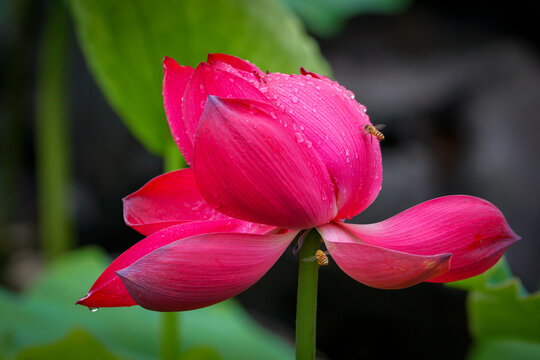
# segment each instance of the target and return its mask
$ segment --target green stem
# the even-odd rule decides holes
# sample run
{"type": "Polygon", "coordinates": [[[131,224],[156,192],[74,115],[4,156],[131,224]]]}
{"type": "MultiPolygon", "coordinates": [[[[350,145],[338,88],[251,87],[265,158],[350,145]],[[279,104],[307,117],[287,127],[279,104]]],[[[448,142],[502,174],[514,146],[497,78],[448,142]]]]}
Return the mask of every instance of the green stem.
{"type": "Polygon", "coordinates": [[[297,303],[296,332],[296,360],[311,360],[315,359],[316,349],[316,313],[317,303],[318,265],[317,261],[311,260],[320,246],[321,237],[316,230],[311,230],[300,249],[298,282],[297,303]],[[310,258],[310,262],[305,260],[310,258]]]}
{"type": "Polygon", "coordinates": [[[72,246],[73,238],[73,227],[70,214],[70,154],[67,112],[68,94],[66,86],[68,77],[67,70],[67,52],[69,44],[68,32],[69,24],[66,9],[60,0],[47,1],[46,16],[42,35],[37,84],[36,132],[37,181],[39,201],[39,229],[42,248],[48,257],[52,257],[66,251],[72,246]]]}
{"type": "Polygon", "coordinates": [[[161,360],[177,360],[179,352],[179,344],[178,339],[179,335],[178,328],[178,314],[174,312],[167,312],[162,314],[162,323],[161,346],[161,360]]]}
{"type": "Polygon", "coordinates": [[[175,143],[171,143],[166,146],[164,156],[164,171],[167,172],[187,167],[187,165],[178,148],[175,143]]]}
{"type": "MultiPolygon", "coordinates": [[[[180,350],[179,341],[179,314],[174,312],[162,313],[161,355],[161,360],[177,360],[179,356],[179,348],[180,350]]],[[[175,144],[171,142],[166,148],[164,154],[164,171],[168,172],[186,167],[186,163],[175,144]]]]}

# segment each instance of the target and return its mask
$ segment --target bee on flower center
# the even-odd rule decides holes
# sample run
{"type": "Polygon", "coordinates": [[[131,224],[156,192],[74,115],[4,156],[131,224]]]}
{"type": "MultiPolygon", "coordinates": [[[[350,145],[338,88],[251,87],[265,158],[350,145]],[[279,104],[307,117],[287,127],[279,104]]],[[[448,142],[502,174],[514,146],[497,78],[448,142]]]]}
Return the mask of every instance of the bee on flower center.
{"type": "Polygon", "coordinates": [[[384,137],[383,133],[379,131],[385,127],[385,125],[381,124],[375,125],[375,126],[368,124],[367,123],[364,127],[365,134],[368,135],[372,135],[376,137],[379,141],[384,140],[385,137],[384,137]]]}

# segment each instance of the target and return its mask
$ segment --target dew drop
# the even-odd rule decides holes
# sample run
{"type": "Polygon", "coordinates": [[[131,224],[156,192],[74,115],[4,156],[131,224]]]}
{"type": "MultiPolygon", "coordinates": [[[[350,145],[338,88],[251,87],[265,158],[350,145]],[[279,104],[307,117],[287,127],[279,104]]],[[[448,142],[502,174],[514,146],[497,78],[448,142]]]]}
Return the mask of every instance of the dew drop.
{"type": "Polygon", "coordinates": [[[200,90],[203,91],[204,91],[204,86],[202,83],[200,86],[200,90]]]}
{"type": "Polygon", "coordinates": [[[327,200],[327,196],[326,193],[322,193],[322,197],[321,197],[323,201],[327,200]]]}
{"type": "Polygon", "coordinates": [[[293,103],[298,103],[298,97],[294,96],[292,99],[293,103]]]}
{"type": "Polygon", "coordinates": [[[295,133],[295,137],[296,137],[298,143],[300,143],[304,142],[304,138],[302,134],[300,133],[295,133]]]}
{"type": "Polygon", "coordinates": [[[277,117],[275,113],[276,112],[270,112],[270,114],[273,119],[277,119],[277,117]]]}
{"type": "Polygon", "coordinates": [[[307,147],[310,148],[312,147],[312,142],[308,140],[305,141],[307,147]]]}
{"type": "Polygon", "coordinates": [[[317,109],[315,108],[312,109],[313,113],[317,113],[317,109]]]}
{"type": "Polygon", "coordinates": [[[99,309],[100,308],[94,307],[89,307],[89,310],[93,313],[97,312],[99,309]]]}

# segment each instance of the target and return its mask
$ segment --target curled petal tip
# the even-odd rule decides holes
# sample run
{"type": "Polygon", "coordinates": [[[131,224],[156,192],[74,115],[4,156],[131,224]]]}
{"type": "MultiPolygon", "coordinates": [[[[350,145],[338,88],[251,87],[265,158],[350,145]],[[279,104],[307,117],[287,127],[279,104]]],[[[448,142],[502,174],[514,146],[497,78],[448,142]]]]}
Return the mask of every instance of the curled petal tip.
{"type": "Polygon", "coordinates": [[[88,299],[89,299],[90,295],[91,294],[88,294],[83,297],[77,300],[75,304],[77,305],[81,305],[85,306],[88,299]]]}

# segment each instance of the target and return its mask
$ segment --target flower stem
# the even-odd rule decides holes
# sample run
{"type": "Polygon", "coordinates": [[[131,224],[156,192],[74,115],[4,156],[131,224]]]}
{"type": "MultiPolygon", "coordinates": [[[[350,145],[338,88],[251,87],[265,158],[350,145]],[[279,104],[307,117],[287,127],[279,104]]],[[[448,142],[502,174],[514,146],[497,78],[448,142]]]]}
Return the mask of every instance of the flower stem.
{"type": "MultiPolygon", "coordinates": [[[[175,312],[166,312],[162,314],[161,355],[161,360],[174,360],[178,359],[180,346],[179,343],[179,314],[175,312]]],[[[165,172],[169,172],[175,170],[186,167],[186,163],[175,144],[171,142],[165,149],[163,157],[164,163],[163,167],[165,172]]]]}
{"type": "Polygon", "coordinates": [[[46,18],[41,41],[41,54],[39,62],[37,86],[36,121],[36,138],[37,182],[39,201],[39,230],[41,243],[43,250],[48,257],[53,257],[68,250],[73,244],[73,227],[70,208],[70,194],[71,180],[68,112],[67,107],[69,94],[67,90],[69,37],[68,38],[69,22],[67,13],[61,0],[47,2],[46,18]]]}
{"type": "Polygon", "coordinates": [[[162,323],[161,346],[161,360],[174,360],[178,359],[179,349],[178,334],[178,314],[174,312],[167,312],[162,314],[162,323]]]}
{"type": "Polygon", "coordinates": [[[314,256],[316,251],[320,248],[320,236],[316,230],[311,230],[300,250],[299,263],[297,303],[296,332],[296,360],[311,360],[315,359],[316,347],[316,319],[317,297],[318,273],[318,265],[317,261],[304,261],[314,256]]]}

